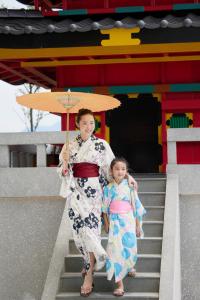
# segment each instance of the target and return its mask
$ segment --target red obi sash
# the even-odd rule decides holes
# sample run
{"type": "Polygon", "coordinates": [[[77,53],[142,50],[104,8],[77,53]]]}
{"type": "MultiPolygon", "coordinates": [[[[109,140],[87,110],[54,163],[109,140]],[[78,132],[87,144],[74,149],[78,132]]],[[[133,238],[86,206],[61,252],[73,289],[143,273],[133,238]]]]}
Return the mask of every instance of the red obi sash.
{"type": "Polygon", "coordinates": [[[94,177],[98,177],[99,175],[99,166],[95,164],[91,163],[84,162],[80,163],[74,163],[73,166],[73,175],[74,177],[83,178],[94,177]]]}

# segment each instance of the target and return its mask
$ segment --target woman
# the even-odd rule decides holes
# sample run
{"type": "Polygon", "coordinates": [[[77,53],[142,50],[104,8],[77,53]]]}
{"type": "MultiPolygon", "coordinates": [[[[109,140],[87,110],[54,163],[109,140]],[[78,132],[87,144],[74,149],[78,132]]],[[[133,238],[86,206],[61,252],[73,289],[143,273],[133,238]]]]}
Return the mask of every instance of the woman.
{"type": "Polygon", "coordinates": [[[101,230],[101,217],[102,195],[102,189],[108,182],[110,178],[109,171],[110,164],[114,157],[114,155],[109,145],[105,140],[97,138],[93,134],[95,127],[95,121],[92,111],[86,109],[82,109],[78,111],[76,124],[80,131],[80,133],[76,139],[69,143],[69,149],[64,145],[60,154],[60,162],[58,171],[62,179],[61,191],[60,196],[67,197],[68,205],[68,212],[71,226],[75,243],[80,252],[83,256],[84,260],[84,281],[80,292],[82,296],[89,296],[93,288],[93,270],[100,270],[105,264],[107,255],[104,249],[101,245],[101,240],[100,236],[101,230]]]}

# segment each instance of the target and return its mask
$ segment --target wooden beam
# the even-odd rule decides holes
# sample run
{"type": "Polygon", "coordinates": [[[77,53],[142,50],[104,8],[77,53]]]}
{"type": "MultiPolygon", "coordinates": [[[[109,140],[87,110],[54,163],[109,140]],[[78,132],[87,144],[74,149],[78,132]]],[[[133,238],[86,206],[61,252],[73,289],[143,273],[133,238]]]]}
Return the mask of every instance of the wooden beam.
{"type": "Polygon", "coordinates": [[[137,63],[141,63],[162,62],[183,61],[199,61],[200,59],[200,55],[189,55],[187,56],[162,56],[154,57],[156,56],[151,57],[129,58],[98,59],[94,60],[89,59],[83,60],[77,60],[47,61],[41,61],[25,62],[21,62],[21,66],[22,68],[33,67],[55,67],[59,66],[80,65],[89,65],[110,64],[118,64],[137,63]]]}
{"type": "Polygon", "coordinates": [[[54,86],[57,86],[57,82],[48,76],[42,73],[34,68],[30,67],[32,68],[26,68],[28,72],[33,73],[31,74],[35,75],[41,79],[54,86]]]}
{"type": "Polygon", "coordinates": [[[22,49],[14,49],[0,48],[0,61],[7,59],[18,59],[16,60],[25,59],[48,58],[53,57],[57,58],[64,57],[96,56],[109,55],[112,57],[114,55],[132,55],[153,54],[176,53],[187,53],[200,52],[200,42],[192,42],[190,43],[176,43],[148,44],[116,46],[102,46],[80,47],[52,48],[22,49]]]}
{"type": "Polygon", "coordinates": [[[33,79],[13,69],[9,67],[1,62],[0,63],[0,67],[8,71],[12,74],[16,75],[25,80],[28,82],[32,83],[38,86],[45,87],[43,88],[48,88],[50,87],[44,84],[42,84],[36,80],[33,79]]]}

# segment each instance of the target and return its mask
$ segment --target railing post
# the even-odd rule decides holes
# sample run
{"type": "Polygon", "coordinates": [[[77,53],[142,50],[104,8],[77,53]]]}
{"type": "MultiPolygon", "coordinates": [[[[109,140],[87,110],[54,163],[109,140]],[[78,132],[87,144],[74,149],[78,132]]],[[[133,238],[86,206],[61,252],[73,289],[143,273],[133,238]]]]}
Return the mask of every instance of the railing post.
{"type": "Polygon", "coordinates": [[[41,145],[37,145],[37,167],[46,167],[46,145],[44,144],[39,144],[41,145]]]}
{"type": "Polygon", "coordinates": [[[177,157],[176,146],[176,142],[168,141],[168,149],[167,147],[168,155],[168,164],[177,164],[177,157]]]}
{"type": "Polygon", "coordinates": [[[7,145],[0,145],[0,167],[10,167],[10,161],[9,146],[7,145]]]}

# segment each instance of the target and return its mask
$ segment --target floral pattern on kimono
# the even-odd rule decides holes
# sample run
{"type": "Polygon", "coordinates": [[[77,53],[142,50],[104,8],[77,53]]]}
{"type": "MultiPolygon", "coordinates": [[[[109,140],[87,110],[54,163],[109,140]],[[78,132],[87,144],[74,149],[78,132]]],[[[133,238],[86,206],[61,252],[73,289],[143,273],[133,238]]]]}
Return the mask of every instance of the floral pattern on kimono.
{"type": "Polygon", "coordinates": [[[107,277],[110,281],[114,275],[115,282],[121,281],[134,266],[137,260],[137,249],[136,226],[136,221],[135,217],[139,217],[141,222],[145,210],[140,201],[138,197],[134,199],[132,193],[133,189],[129,187],[128,182],[125,178],[119,185],[114,181],[104,188],[102,210],[103,212],[108,214],[109,220],[109,232],[107,250],[108,257],[106,263],[106,267],[107,277]],[[126,213],[110,213],[110,204],[114,201],[124,201],[128,202],[135,207],[136,211],[132,210],[126,213]]]}
{"type": "Polygon", "coordinates": [[[83,141],[80,135],[74,140],[69,143],[69,170],[66,176],[62,175],[63,166],[61,153],[60,156],[60,164],[58,168],[58,172],[62,180],[60,195],[67,198],[68,208],[68,213],[75,243],[80,252],[83,256],[84,260],[84,266],[87,271],[90,267],[90,259],[89,252],[93,252],[96,260],[95,266],[95,270],[101,269],[105,264],[107,255],[101,244],[101,239],[100,235],[101,231],[101,214],[102,200],[103,186],[108,183],[109,177],[109,172],[110,164],[114,157],[114,155],[109,145],[105,140],[97,138],[93,134],[87,141],[83,141]],[[81,178],[77,178],[73,177],[73,163],[79,163],[84,162],[96,164],[99,166],[99,177],[81,178]]]}

